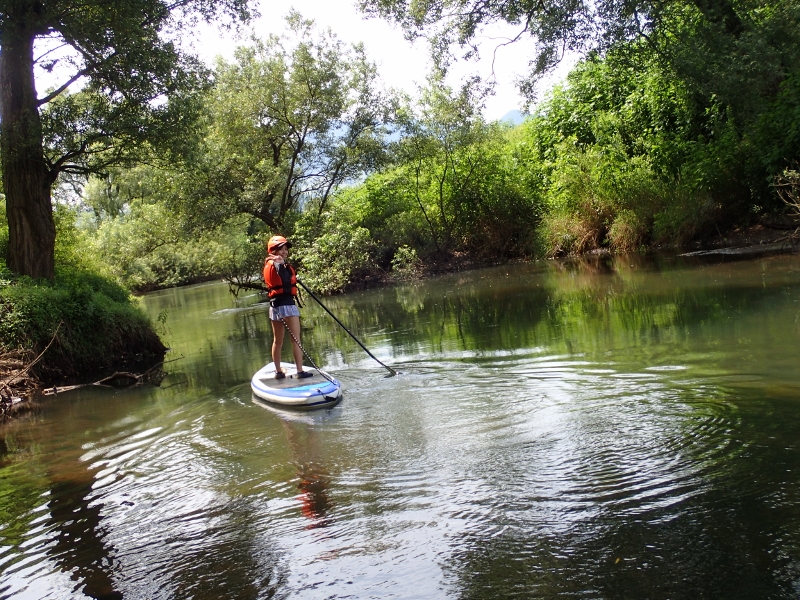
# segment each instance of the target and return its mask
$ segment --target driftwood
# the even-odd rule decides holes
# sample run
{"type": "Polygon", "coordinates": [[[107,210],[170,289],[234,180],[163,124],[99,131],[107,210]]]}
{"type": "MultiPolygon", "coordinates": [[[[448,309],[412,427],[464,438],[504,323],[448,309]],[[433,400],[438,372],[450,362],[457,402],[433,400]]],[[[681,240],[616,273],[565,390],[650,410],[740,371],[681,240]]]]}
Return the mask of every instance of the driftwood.
{"type": "Polygon", "coordinates": [[[90,386],[96,386],[112,388],[132,387],[148,383],[159,385],[166,376],[163,367],[166,361],[160,362],[142,373],[124,372],[117,372],[91,383],[43,388],[40,382],[29,373],[31,369],[51,346],[56,337],[57,330],[50,342],[40,354],[33,359],[31,351],[15,350],[0,354],[0,418],[6,417],[17,410],[23,402],[38,393],[47,396],[90,386]]]}
{"type": "Polygon", "coordinates": [[[37,383],[27,372],[29,367],[25,367],[33,362],[30,359],[32,353],[24,351],[13,351],[0,354],[0,415],[8,414],[13,406],[21,402],[26,397],[34,393],[37,388],[37,383]]]}
{"type": "MultiPolygon", "coordinates": [[[[8,388],[10,389],[14,382],[22,378],[27,377],[30,370],[42,357],[52,345],[55,340],[59,330],[63,322],[60,322],[50,341],[41,353],[33,360],[26,364],[21,368],[16,370],[12,370],[11,374],[12,376],[5,379],[0,382],[8,388]]],[[[7,356],[15,354],[15,352],[13,351],[0,357],[0,361],[7,356]]],[[[18,354],[26,355],[27,353],[21,350],[18,354]]],[[[13,357],[11,361],[13,365],[13,357]]]]}
{"type": "Polygon", "coordinates": [[[159,385],[166,376],[166,372],[163,369],[164,362],[160,362],[142,373],[124,372],[116,372],[108,376],[94,382],[82,384],[63,386],[59,387],[55,386],[43,389],[42,394],[47,396],[92,386],[96,386],[110,388],[124,388],[138,386],[147,383],[159,385]]]}
{"type": "Polygon", "coordinates": [[[264,293],[268,292],[265,285],[259,281],[254,282],[251,280],[242,280],[231,276],[223,278],[223,281],[228,285],[230,293],[237,299],[239,294],[242,290],[252,290],[264,293]]]}

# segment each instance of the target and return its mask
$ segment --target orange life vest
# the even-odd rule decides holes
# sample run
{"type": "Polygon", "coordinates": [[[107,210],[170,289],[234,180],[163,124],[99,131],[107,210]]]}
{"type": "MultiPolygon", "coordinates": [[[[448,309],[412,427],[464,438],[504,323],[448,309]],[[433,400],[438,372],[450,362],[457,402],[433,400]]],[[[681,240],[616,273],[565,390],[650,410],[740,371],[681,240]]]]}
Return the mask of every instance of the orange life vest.
{"type": "Polygon", "coordinates": [[[277,267],[273,264],[273,260],[267,258],[264,265],[263,274],[264,281],[267,288],[269,298],[272,299],[284,294],[290,294],[297,297],[297,278],[295,269],[289,263],[284,263],[291,275],[290,282],[290,290],[284,290],[284,283],[279,274],[277,267]]]}

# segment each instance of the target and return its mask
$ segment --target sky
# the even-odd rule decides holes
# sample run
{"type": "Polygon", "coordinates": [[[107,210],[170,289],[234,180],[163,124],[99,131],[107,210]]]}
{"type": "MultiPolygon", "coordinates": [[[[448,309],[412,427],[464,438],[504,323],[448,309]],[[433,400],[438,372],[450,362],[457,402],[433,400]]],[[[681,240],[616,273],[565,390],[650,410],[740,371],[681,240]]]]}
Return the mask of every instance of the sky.
{"type": "MultiPolygon", "coordinates": [[[[385,84],[414,95],[418,86],[423,84],[431,65],[426,41],[421,39],[411,43],[405,40],[401,30],[381,19],[367,19],[356,9],[355,0],[294,0],[289,3],[261,0],[259,7],[260,16],[250,27],[260,38],[273,34],[281,34],[284,30],[284,16],[293,8],[306,18],[312,18],[320,28],[330,28],[341,40],[351,43],[363,42],[368,57],[378,65],[378,70],[385,84]]],[[[533,42],[527,38],[506,46],[500,46],[518,33],[518,28],[497,26],[485,31],[478,39],[481,57],[479,61],[459,62],[452,69],[447,81],[454,88],[468,75],[479,74],[482,78],[495,80],[495,94],[487,99],[483,116],[489,120],[497,120],[512,110],[519,110],[524,102],[515,85],[516,79],[528,72],[528,62],[533,54],[533,42]]],[[[235,47],[241,42],[231,33],[210,27],[199,29],[194,42],[195,49],[210,65],[218,54],[226,59],[232,59],[235,47]]],[[[543,81],[539,96],[555,83],[563,79],[573,62],[565,60],[553,74],[543,81]]]]}

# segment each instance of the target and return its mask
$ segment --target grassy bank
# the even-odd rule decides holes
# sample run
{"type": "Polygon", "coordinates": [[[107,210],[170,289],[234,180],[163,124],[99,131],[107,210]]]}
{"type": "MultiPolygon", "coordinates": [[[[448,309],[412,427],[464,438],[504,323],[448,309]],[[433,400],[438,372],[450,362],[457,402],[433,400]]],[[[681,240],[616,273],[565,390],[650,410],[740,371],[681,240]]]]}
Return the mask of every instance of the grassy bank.
{"type": "Polygon", "coordinates": [[[0,383],[0,392],[3,396],[22,395],[35,387],[48,386],[64,382],[90,381],[97,376],[114,370],[135,369],[150,365],[162,359],[166,351],[151,323],[125,289],[104,277],[85,271],[73,270],[60,272],[52,282],[12,276],[0,262],[0,383]],[[40,355],[39,361],[27,368],[40,355]]]}

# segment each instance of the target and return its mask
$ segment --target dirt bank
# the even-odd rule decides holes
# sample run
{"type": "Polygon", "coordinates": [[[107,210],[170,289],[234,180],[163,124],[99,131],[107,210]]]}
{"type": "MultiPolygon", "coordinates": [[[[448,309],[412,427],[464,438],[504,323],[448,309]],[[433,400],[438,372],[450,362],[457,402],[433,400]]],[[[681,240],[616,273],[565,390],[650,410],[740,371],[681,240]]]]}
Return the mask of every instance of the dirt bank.
{"type": "Polygon", "coordinates": [[[729,247],[734,248],[754,247],[766,245],[786,243],[789,251],[794,240],[795,247],[800,240],[797,230],[785,225],[769,227],[761,224],[737,228],[703,242],[693,244],[697,250],[712,250],[729,247]]]}
{"type": "Polygon", "coordinates": [[[46,392],[55,393],[59,388],[70,389],[97,382],[104,384],[112,380],[133,385],[151,377],[162,362],[167,350],[155,333],[149,330],[129,332],[119,343],[125,345],[124,350],[117,350],[113,355],[100,358],[92,365],[83,362],[75,365],[59,346],[58,333],[54,336],[50,343],[37,354],[30,350],[16,350],[0,353],[0,421],[25,409],[31,399],[46,392]]]}

